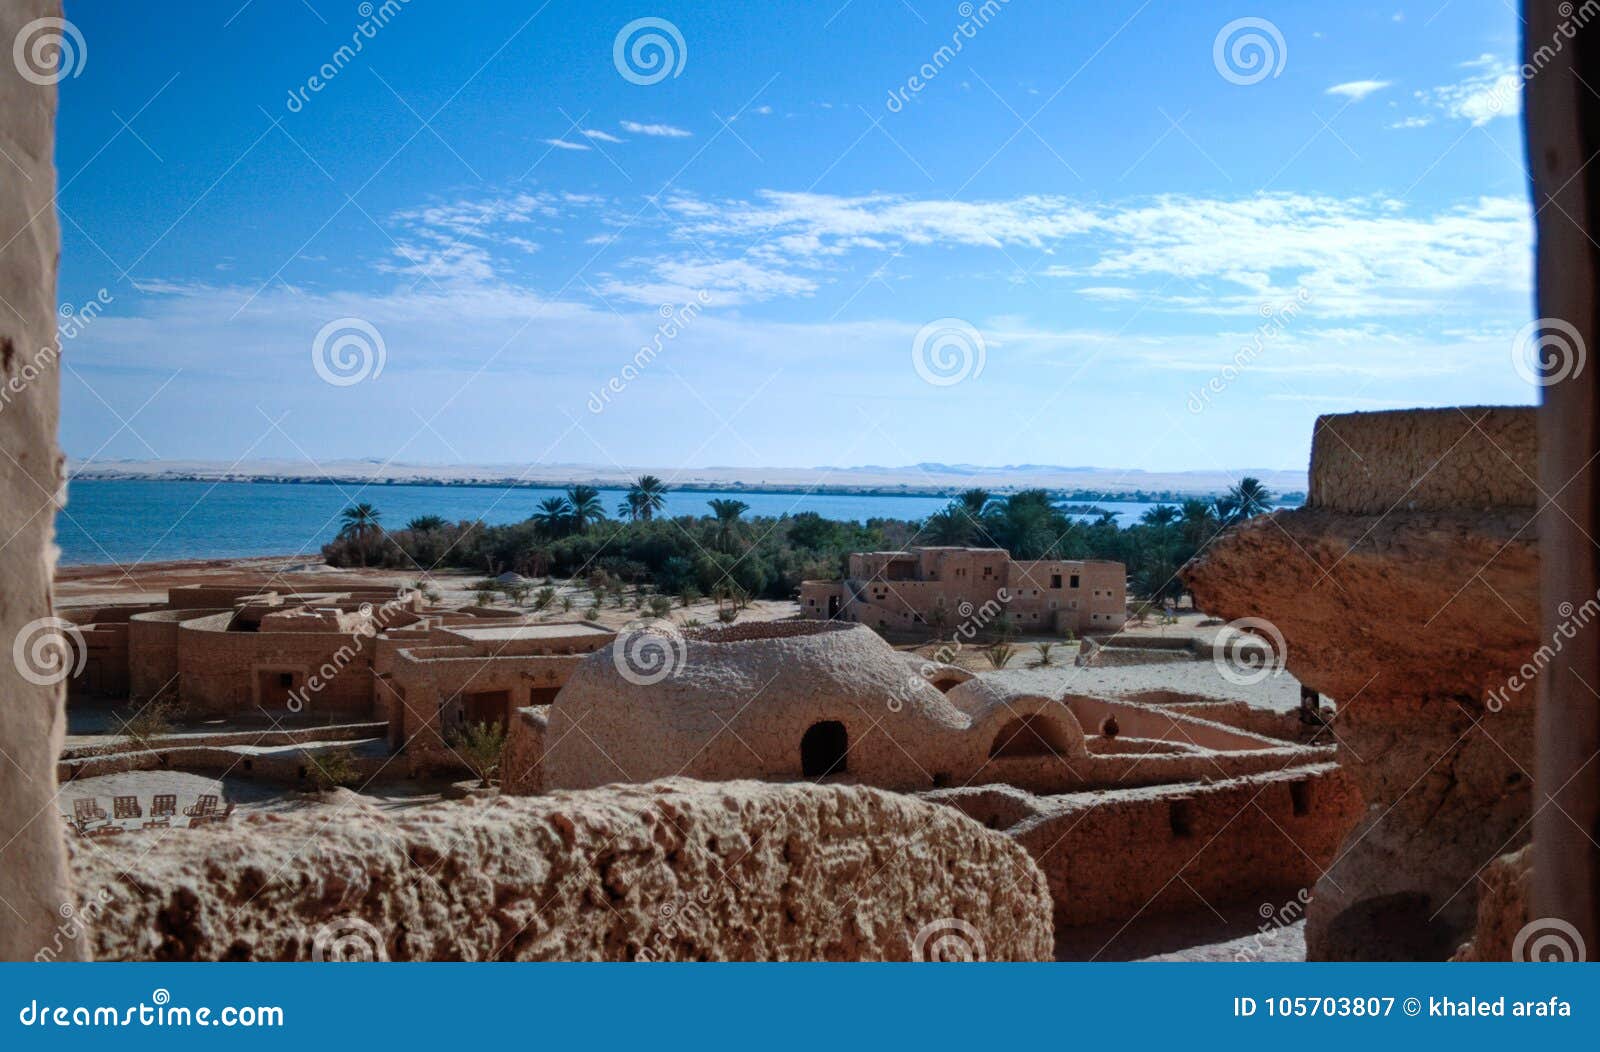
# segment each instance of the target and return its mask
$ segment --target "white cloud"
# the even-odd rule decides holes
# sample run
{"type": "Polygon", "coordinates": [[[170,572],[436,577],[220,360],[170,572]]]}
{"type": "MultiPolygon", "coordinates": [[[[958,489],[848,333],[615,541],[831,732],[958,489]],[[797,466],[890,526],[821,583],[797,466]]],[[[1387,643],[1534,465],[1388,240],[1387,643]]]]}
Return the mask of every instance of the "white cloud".
{"type": "Polygon", "coordinates": [[[675,126],[663,124],[647,124],[628,120],[620,121],[620,126],[629,133],[656,137],[684,138],[693,136],[691,132],[675,126]]]}
{"type": "Polygon", "coordinates": [[[585,204],[585,199],[568,194],[540,193],[518,193],[471,201],[460,200],[398,211],[389,218],[399,229],[392,237],[391,257],[376,265],[380,272],[410,277],[431,285],[484,283],[495,280],[501,269],[492,253],[495,247],[511,247],[527,253],[539,250],[539,244],[527,235],[546,229],[570,208],[585,204]]]}
{"type": "Polygon", "coordinates": [[[1391,129],[1413,129],[1427,126],[1432,123],[1432,118],[1427,116],[1411,116],[1392,123],[1386,126],[1391,129]]]}
{"type": "Polygon", "coordinates": [[[1415,93],[1420,102],[1443,111],[1451,118],[1470,121],[1474,126],[1481,126],[1498,117],[1514,117],[1519,114],[1521,101],[1520,80],[1514,63],[1485,53],[1477,58],[1461,64],[1461,68],[1470,71],[1461,81],[1415,93]]]}
{"type": "Polygon", "coordinates": [[[572,151],[588,151],[592,148],[586,145],[555,138],[545,138],[540,141],[554,148],[572,151]]]}
{"type": "Polygon", "coordinates": [[[622,143],[626,141],[605,131],[597,129],[580,129],[580,134],[592,140],[600,141],[610,143],[622,143]]]}
{"type": "MultiPolygon", "coordinates": [[[[1418,213],[1399,201],[1380,197],[1354,199],[1283,193],[1227,199],[1173,195],[1113,205],[1090,205],[1058,196],[1034,195],[995,201],[920,200],[894,195],[842,196],[765,190],[754,201],[705,199],[683,193],[662,203],[680,225],[673,233],[697,246],[694,254],[636,260],[654,275],[645,282],[677,285],[689,264],[704,268],[707,252],[757,268],[727,272],[728,280],[753,279],[740,290],[748,300],[813,292],[818,282],[848,270],[848,258],[858,253],[890,253],[910,267],[920,247],[1031,250],[1059,258],[1035,274],[1085,282],[1080,293],[1102,301],[1132,297],[1115,289],[1150,286],[1136,293],[1170,309],[1202,314],[1231,311],[1306,286],[1317,296],[1319,310],[1341,315],[1428,313],[1456,300],[1488,293],[1522,294],[1530,287],[1530,218],[1521,198],[1485,198],[1432,213],[1418,213]]],[[[994,265],[1014,270],[1015,260],[1002,258],[994,265]]]]}
{"type": "Polygon", "coordinates": [[[680,304],[692,301],[705,291],[713,304],[720,306],[736,305],[785,297],[811,296],[819,286],[812,278],[742,259],[709,262],[660,259],[648,263],[654,278],[645,280],[616,277],[606,280],[601,287],[602,294],[635,302],[654,304],[680,304]]]}
{"type": "Polygon", "coordinates": [[[1334,85],[1326,90],[1326,94],[1341,96],[1349,99],[1353,102],[1358,102],[1379,91],[1390,86],[1391,82],[1375,80],[1359,80],[1334,85]]]}

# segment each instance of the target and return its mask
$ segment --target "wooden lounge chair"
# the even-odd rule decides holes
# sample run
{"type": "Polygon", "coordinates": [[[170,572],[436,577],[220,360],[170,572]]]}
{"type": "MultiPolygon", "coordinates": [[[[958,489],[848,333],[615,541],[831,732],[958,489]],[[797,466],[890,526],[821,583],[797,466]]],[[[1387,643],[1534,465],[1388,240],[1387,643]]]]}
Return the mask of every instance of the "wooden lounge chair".
{"type": "Polygon", "coordinates": [[[214,794],[202,794],[194,805],[184,810],[185,816],[194,817],[209,816],[216,813],[218,796],[214,794]]]}
{"type": "Polygon", "coordinates": [[[118,820],[142,818],[143,813],[137,796],[128,795],[113,797],[113,817],[118,820]]]}
{"type": "Polygon", "coordinates": [[[170,818],[176,815],[176,794],[158,794],[153,797],[151,813],[151,819],[170,818]]]}
{"type": "Polygon", "coordinates": [[[118,836],[124,833],[122,827],[109,823],[88,830],[83,833],[84,836],[91,839],[118,836]]]}
{"type": "Polygon", "coordinates": [[[235,802],[229,801],[224,810],[212,810],[211,812],[193,816],[189,822],[189,827],[193,828],[205,826],[225,824],[229,821],[236,807],[235,802]]]}
{"type": "Polygon", "coordinates": [[[81,830],[86,829],[91,823],[105,821],[108,817],[105,811],[99,807],[97,798],[75,798],[73,802],[73,819],[81,830]]]}

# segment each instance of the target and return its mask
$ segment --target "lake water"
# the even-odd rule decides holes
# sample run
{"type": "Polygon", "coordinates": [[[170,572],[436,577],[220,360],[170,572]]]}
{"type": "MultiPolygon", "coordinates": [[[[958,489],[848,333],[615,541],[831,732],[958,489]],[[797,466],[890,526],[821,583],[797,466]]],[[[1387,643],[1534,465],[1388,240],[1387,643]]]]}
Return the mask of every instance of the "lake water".
{"type": "MultiPolygon", "coordinates": [[[[336,535],[341,510],[360,500],[377,506],[385,526],[396,529],[415,516],[435,513],[450,521],[479,518],[493,525],[527,520],[543,499],[562,494],[558,489],[535,488],[382,484],[362,488],[354,484],[80,480],[69,483],[69,505],[58,518],[57,531],[63,565],[276,555],[319,558],[320,547],[336,535]]],[[[810,511],[831,519],[864,521],[870,518],[921,519],[949,503],[942,497],[772,493],[737,493],[672,490],[667,495],[665,515],[708,514],[707,500],[732,496],[750,505],[750,516],[772,516],[810,511]]],[[[1100,502],[1126,526],[1152,505],[1128,502],[1100,502]]],[[[614,515],[624,491],[609,488],[600,492],[607,512],[614,515]]]]}

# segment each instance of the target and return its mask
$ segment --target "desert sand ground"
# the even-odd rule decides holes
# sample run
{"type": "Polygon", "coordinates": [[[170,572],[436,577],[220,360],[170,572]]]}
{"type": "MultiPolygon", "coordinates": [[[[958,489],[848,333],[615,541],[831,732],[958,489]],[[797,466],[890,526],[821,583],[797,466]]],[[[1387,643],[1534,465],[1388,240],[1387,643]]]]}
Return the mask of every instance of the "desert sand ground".
{"type": "MultiPolygon", "coordinates": [[[[265,576],[277,589],[305,591],[425,584],[442,605],[455,607],[474,604],[484,574],[447,568],[428,573],[376,568],[339,568],[280,556],[243,559],[200,560],[145,564],[128,568],[102,565],[63,567],[56,574],[56,606],[63,608],[109,602],[162,601],[168,588],[199,584],[258,584],[265,576]]],[[[542,611],[534,611],[531,599],[519,605],[502,593],[493,597],[494,606],[514,608],[550,621],[587,619],[597,597],[580,581],[555,581],[556,599],[542,611]],[[562,605],[570,598],[570,610],[562,605]]],[[[797,615],[800,609],[795,601],[755,600],[739,611],[739,621],[769,621],[797,615]]],[[[620,628],[641,615],[634,605],[636,591],[629,589],[624,607],[605,596],[594,621],[611,628],[620,628]]],[[[705,598],[685,608],[675,598],[671,618],[680,623],[696,621],[711,625],[717,622],[717,602],[705,598]]],[[[543,586],[543,580],[529,579],[534,591],[543,586]]]]}

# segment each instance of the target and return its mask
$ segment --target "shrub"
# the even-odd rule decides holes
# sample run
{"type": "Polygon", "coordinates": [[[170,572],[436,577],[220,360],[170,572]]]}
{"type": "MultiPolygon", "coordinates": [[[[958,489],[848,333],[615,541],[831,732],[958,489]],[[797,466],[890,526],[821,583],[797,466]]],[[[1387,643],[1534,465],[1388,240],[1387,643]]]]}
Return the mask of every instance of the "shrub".
{"type": "Polygon", "coordinates": [[[141,748],[149,748],[153,740],[171,734],[173,721],[178,718],[179,708],[177,700],[169,695],[160,695],[131,710],[115,715],[121,724],[121,733],[131,743],[141,748]]]}
{"type": "Polygon", "coordinates": [[[1015,655],[1015,648],[1006,643],[997,643],[986,649],[986,654],[992,666],[997,669],[1005,667],[1015,655]]]}
{"type": "Polygon", "coordinates": [[[351,786],[358,782],[360,775],[353,750],[348,747],[337,747],[318,754],[305,753],[309,775],[319,790],[326,791],[342,786],[351,786]]]}
{"type": "Polygon", "coordinates": [[[479,777],[481,787],[488,788],[499,769],[507,735],[506,728],[499,723],[478,722],[469,724],[451,736],[450,745],[472,772],[479,777]]]}
{"type": "Polygon", "coordinates": [[[672,603],[669,597],[657,595],[650,598],[648,605],[651,615],[657,618],[665,618],[671,613],[672,603]]]}
{"type": "Polygon", "coordinates": [[[1051,654],[1056,644],[1049,642],[1039,642],[1037,646],[1039,657],[1037,665],[1042,667],[1052,665],[1052,659],[1051,654]]]}

